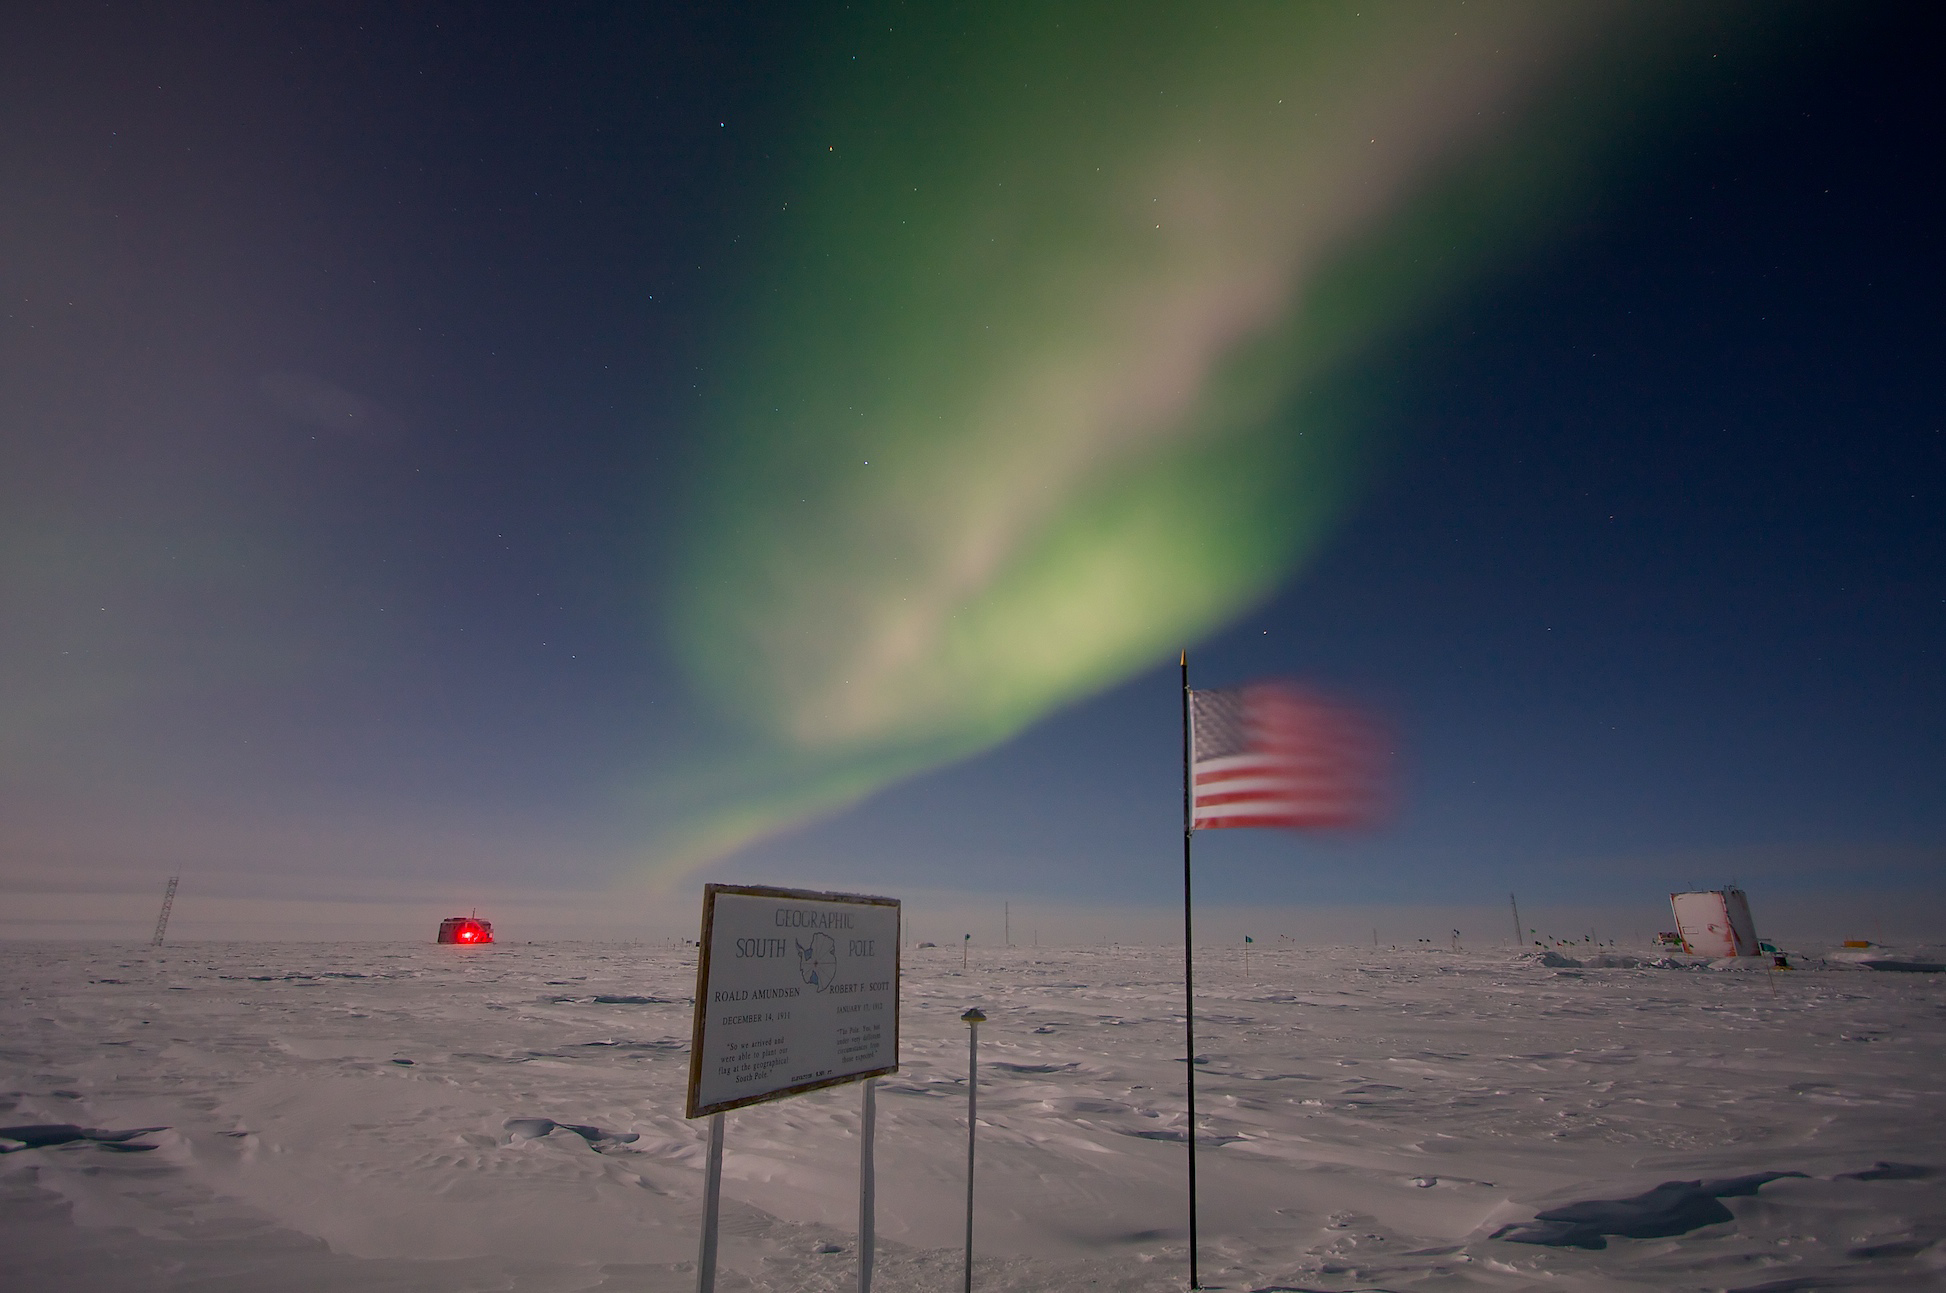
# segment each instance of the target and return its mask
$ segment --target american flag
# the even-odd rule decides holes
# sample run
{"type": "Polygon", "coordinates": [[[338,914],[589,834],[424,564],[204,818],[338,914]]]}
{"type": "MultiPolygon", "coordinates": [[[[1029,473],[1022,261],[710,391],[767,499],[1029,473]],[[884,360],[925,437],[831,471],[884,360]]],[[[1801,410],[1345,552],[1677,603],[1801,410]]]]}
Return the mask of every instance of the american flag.
{"type": "Polygon", "coordinates": [[[1355,826],[1375,819],[1382,808],[1387,780],[1390,741],[1382,728],[1362,713],[1285,682],[1261,682],[1240,688],[1190,691],[1192,762],[1192,829],[1252,827],[1299,829],[1355,826]]]}

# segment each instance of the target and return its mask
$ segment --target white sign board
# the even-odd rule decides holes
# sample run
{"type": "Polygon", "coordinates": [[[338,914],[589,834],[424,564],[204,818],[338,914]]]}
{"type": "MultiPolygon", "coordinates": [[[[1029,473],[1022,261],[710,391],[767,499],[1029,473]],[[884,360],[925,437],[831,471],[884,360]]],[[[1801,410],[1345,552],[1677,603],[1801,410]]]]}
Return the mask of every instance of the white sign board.
{"type": "Polygon", "coordinates": [[[900,903],[895,899],[760,887],[710,884],[705,891],[686,1116],[692,1118],[894,1071],[898,1061],[900,903]]]}

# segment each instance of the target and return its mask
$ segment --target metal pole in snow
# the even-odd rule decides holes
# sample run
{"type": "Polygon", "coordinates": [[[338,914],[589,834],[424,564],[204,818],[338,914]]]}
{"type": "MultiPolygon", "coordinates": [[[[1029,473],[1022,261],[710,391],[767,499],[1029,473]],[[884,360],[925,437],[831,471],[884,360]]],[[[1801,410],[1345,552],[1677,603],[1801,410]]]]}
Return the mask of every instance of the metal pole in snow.
{"type": "Polygon", "coordinates": [[[876,1078],[866,1078],[862,1085],[858,1258],[858,1293],[870,1293],[875,1256],[875,1181],[874,1158],[875,1124],[875,1092],[876,1078]]]}
{"type": "Polygon", "coordinates": [[[1188,1214],[1190,1289],[1199,1289],[1198,1266],[1198,1221],[1195,1143],[1196,1122],[1194,1069],[1195,1063],[1193,1008],[1193,957],[1191,844],[1193,833],[1191,699],[1185,650],[1181,657],[1183,772],[1183,851],[1186,1067],[1187,1096],[1188,1214]]]}
{"type": "Polygon", "coordinates": [[[167,925],[169,921],[177,888],[181,877],[179,873],[171,876],[167,882],[163,901],[152,939],[152,946],[163,946],[167,925]]]}
{"type": "Polygon", "coordinates": [[[1513,914],[1514,930],[1516,935],[1515,944],[1516,948],[1524,946],[1526,941],[1524,937],[1523,930],[1518,912],[1517,898],[1511,892],[1509,896],[1513,914]]]}
{"type": "Polygon", "coordinates": [[[977,1051],[978,1025],[986,1020],[984,1013],[974,1006],[960,1017],[969,1025],[968,1118],[968,1153],[965,1237],[964,1292],[971,1293],[972,1281],[974,1200],[975,1136],[977,1121],[977,1051]]]}
{"type": "Polygon", "coordinates": [[[720,1189],[725,1114],[719,1112],[711,1115],[706,1166],[704,1211],[697,1270],[697,1293],[713,1293],[716,1268],[720,1189]]]}

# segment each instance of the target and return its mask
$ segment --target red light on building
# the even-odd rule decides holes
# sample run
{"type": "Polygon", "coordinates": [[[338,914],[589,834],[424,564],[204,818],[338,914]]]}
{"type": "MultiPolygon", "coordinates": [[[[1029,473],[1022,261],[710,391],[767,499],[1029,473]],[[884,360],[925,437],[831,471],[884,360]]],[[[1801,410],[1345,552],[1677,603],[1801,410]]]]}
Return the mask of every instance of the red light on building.
{"type": "Polygon", "coordinates": [[[471,916],[457,916],[444,919],[440,924],[436,941],[440,944],[468,944],[472,945],[487,944],[494,942],[491,922],[479,919],[476,914],[471,916]]]}

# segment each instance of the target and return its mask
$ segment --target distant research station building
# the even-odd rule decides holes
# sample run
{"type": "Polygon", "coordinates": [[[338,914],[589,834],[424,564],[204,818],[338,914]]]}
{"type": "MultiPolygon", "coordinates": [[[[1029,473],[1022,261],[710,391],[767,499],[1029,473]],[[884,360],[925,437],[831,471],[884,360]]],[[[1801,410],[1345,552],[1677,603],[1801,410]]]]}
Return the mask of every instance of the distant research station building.
{"type": "Polygon", "coordinates": [[[440,923],[436,941],[440,944],[464,944],[469,945],[492,944],[494,940],[491,922],[479,919],[476,914],[471,916],[455,916],[446,918],[440,923]]]}
{"type": "Polygon", "coordinates": [[[1712,957],[1754,957],[1766,953],[1758,939],[1746,894],[1734,885],[1718,890],[1671,893],[1670,900],[1683,949],[1693,955],[1712,957]]]}

